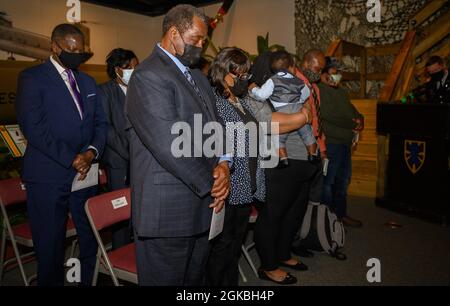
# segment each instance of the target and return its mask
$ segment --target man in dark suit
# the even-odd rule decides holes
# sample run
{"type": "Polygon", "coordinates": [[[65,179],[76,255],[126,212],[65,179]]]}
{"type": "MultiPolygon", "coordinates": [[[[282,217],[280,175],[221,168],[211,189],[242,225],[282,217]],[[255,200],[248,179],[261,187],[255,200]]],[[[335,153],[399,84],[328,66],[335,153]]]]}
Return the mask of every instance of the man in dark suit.
{"type": "Polygon", "coordinates": [[[194,115],[202,115],[203,124],[219,121],[215,107],[215,97],[205,76],[198,70],[191,70],[201,57],[202,47],[207,36],[207,19],[201,11],[190,5],[179,5],[169,11],[163,20],[163,37],[150,56],[140,64],[132,76],[127,97],[127,113],[131,124],[129,132],[130,138],[132,206],[132,219],[136,237],[136,246],[139,285],[164,285],[168,286],[203,285],[205,268],[209,249],[208,236],[213,208],[220,211],[229,192],[230,181],[228,163],[232,161],[224,157],[207,157],[203,154],[199,157],[174,157],[171,151],[172,143],[178,136],[171,133],[173,125],[183,121],[194,127],[194,115]]]}
{"type": "MultiPolygon", "coordinates": [[[[125,126],[127,121],[125,113],[125,101],[129,80],[135,68],[138,64],[138,59],[133,51],[118,48],[111,51],[107,57],[107,72],[111,80],[99,86],[103,106],[108,122],[108,128],[107,139],[105,149],[101,160],[107,171],[108,187],[109,191],[118,190],[129,186],[129,146],[128,137],[125,131],[125,126]]],[[[116,249],[131,242],[131,228],[128,221],[123,224],[118,224],[114,226],[112,234],[112,248],[116,249]]]]}
{"type": "Polygon", "coordinates": [[[53,30],[51,40],[52,55],[45,63],[23,71],[19,77],[16,107],[19,124],[28,142],[24,160],[22,179],[26,183],[28,214],[31,225],[34,246],[38,262],[38,285],[64,285],[64,249],[67,218],[70,210],[79,239],[81,268],[81,283],[86,286],[91,284],[96,257],[97,245],[84,211],[85,201],[96,193],[96,187],[85,188],[75,192],[71,192],[73,181],[77,173],[81,173],[80,180],[84,180],[94,160],[102,153],[106,137],[106,122],[104,113],[97,95],[97,87],[94,79],[76,69],[90,56],[84,52],[84,40],[82,32],[72,24],[60,24],[53,30]]]}
{"type": "Polygon", "coordinates": [[[450,81],[449,72],[445,65],[444,61],[441,57],[437,56],[433,56],[426,62],[426,70],[430,77],[429,82],[425,85],[426,91],[427,101],[430,103],[436,103],[441,104],[450,103],[450,81]]]}

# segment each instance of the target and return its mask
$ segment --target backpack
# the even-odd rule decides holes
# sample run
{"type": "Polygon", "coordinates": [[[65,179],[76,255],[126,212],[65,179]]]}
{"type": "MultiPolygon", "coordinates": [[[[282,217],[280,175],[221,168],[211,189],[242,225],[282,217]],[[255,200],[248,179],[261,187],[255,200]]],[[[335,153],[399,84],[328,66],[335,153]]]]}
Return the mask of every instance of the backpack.
{"type": "Polygon", "coordinates": [[[328,253],[332,256],[340,260],[346,260],[346,255],[342,253],[338,250],[343,247],[345,242],[345,230],[342,222],[338,220],[336,214],[332,212],[328,206],[315,202],[310,201],[302,225],[300,235],[300,244],[304,247],[311,250],[328,253]]]}

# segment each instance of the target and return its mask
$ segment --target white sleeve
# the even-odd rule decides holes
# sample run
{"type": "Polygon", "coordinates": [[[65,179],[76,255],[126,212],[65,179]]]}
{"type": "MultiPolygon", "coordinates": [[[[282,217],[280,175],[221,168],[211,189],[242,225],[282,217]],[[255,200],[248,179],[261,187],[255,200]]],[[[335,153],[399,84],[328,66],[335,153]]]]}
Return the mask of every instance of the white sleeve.
{"type": "Polygon", "coordinates": [[[309,97],[311,93],[309,87],[305,85],[301,92],[300,103],[305,103],[305,102],[309,97]]]}
{"type": "Polygon", "coordinates": [[[254,98],[258,100],[263,101],[267,100],[272,94],[274,89],[274,84],[272,80],[270,79],[269,79],[260,87],[256,87],[252,89],[251,93],[254,98]]]}

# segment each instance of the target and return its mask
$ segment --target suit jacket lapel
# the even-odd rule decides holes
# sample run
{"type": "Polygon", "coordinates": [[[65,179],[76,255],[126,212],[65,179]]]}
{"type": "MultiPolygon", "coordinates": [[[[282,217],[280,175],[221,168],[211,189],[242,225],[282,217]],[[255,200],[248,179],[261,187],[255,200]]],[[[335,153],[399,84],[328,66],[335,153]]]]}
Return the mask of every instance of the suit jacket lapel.
{"type": "MultiPolygon", "coordinates": [[[[187,87],[194,99],[197,105],[202,111],[210,117],[210,113],[208,109],[205,109],[205,107],[203,104],[202,98],[200,98],[195,90],[186,78],[185,76],[173,61],[157,46],[156,45],[155,50],[155,51],[161,59],[167,65],[169,65],[170,69],[174,70],[175,76],[177,77],[181,84],[185,84],[185,87],[187,87]]],[[[200,88],[200,86],[196,85],[200,88]]],[[[205,100],[204,96],[203,99],[205,100]]]]}
{"type": "Polygon", "coordinates": [[[70,104],[72,108],[76,113],[77,117],[81,120],[78,109],[76,106],[72,96],[64,81],[56,68],[50,60],[46,60],[45,64],[47,67],[46,71],[47,75],[57,87],[61,89],[61,91],[65,93],[65,100],[70,104]]]}
{"type": "Polygon", "coordinates": [[[216,120],[217,115],[215,111],[215,97],[211,94],[210,89],[207,93],[205,90],[207,89],[203,86],[203,83],[199,78],[197,73],[201,73],[199,72],[193,72],[192,74],[195,82],[200,90],[202,96],[205,103],[207,107],[207,110],[212,120],[216,120]]]}
{"type": "MultiPolygon", "coordinates": [[[[126,96],[119,84],[115,81],[114,80],[111,86],[112,86],[112,92],[114,99],[113,101],[118,101],[118,103],[120,104],[120,108],[125,114],[125,106],[126,96]]],[[[111,108],[112,109],[113,109],[112,105],[111,108]]]]}

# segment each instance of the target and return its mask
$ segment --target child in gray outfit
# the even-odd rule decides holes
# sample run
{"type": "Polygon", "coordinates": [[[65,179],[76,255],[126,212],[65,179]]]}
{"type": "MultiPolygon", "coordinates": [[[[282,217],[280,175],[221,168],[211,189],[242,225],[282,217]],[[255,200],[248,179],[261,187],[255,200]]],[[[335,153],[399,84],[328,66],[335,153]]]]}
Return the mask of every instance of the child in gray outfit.
{"type": "MultiPolygon", "coordinates": [[[[266,101],[268,98],[276,111],[291,114],[301,111],[303,105],[310,95],[310,91],[303,81],[295,76],[295,65],[294,58],[286,51],[275,51],[271,57],[271,65],[272,69],[275,74],[260,87],[253,87],[250,94],[256,99],[260,101],[266,101]]],[[[298,130],[298,133],[306,146],[307,146],[309,155],[312,156],[317,155],[317,143],[312,131],[311,124],[307,124],[298,130]]],[[[288,166],[288,158],[286,148],[286,142],[289,134],[284,134],[279,136],[280,142],[279,154],[280,160],[280,167],[288,166]]]]}

